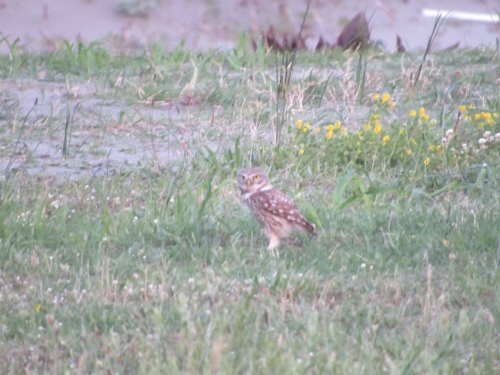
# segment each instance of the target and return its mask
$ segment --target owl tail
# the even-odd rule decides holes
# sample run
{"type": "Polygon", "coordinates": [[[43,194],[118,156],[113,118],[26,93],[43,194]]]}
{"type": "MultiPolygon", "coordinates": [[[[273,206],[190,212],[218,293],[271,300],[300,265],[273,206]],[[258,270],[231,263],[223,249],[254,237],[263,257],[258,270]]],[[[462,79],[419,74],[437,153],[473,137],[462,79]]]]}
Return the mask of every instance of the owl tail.
{"type": "Polygon", "coordinates": [[[306,221],[304,227],[308,233],[309,233],[314,236],[317,236],[317,233],[315,229],[315,225],[306,221]]]}

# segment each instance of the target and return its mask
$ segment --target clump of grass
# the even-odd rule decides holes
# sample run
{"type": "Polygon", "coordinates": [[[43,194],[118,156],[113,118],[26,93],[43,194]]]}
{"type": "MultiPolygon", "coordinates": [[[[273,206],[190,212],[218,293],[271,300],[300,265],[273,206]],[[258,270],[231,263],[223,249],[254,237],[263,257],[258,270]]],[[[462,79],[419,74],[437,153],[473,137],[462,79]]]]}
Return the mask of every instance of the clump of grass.
{"type": "MultiPolygon", "coordinates": [[[[298,48],[296,47],[291,49],[286,46],[287,40],[285,39],[283,51],[279,51],[275,48],[276,62],[276,120],[274,128],[274,142],[279,148],[282,142],[284,132],[287,128],[288,115],[287,111],[289,98],[288,97],[288,93],[291,77],[298,48]],[[279,56],[279,55],[281,55],[281,61],[279,56]]],[[[300,40],[309,9],[310,3],[309,0],[307,6],[297,38],[300,40]]]]}

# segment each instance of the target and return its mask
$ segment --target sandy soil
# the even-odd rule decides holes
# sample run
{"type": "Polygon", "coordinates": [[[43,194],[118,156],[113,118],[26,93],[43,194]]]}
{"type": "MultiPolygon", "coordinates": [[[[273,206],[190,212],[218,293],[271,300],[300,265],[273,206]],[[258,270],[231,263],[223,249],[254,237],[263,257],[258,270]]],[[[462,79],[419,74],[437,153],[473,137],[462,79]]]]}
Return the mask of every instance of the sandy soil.
{"type": "MultiPolygon", "coordinates": [[[[19,37],[22,45],[35,49],[51,48],[62,39],[90,41],[103,37],[110,43],[140,47],[147,41],[163,40],[168,48],[174,48],[183,41],[187,47],[193,49],[232,48],[242,30],[252,31],[265,30],[271,25],[281,32],[298,31],[306,5],[306,0],[158,0],[158,5],[146,16],[129,16],[117,11],[118,3],[123,0],[0,0],[0,31],[12,41],[19,37]]],[[[421,15],[424,8],[495,14],[495,9],[500,9],[500,4],[494,0],[382,0],[378,1],[360,0],[313,0],[308,19],[306,34],[311,45],[321,34],[327,41],[334,42],[345,23],[359,11],[366,10],[372,29],[372,39],[382,41],[389,52],[396,49],[396,34],[400,35],[408,50],[424,49],[435,19],[421,15]]],[[[444,23],[435,42],[435,48],[444,48],[459,42],[461,47],[475,47],[481,45],[494,45],[500,34],[500,25],[492,23],[453,20],[449,18],[444,23]]],[[[4,43],[1,47],[4,52],[6,48],[4,43]]]]}

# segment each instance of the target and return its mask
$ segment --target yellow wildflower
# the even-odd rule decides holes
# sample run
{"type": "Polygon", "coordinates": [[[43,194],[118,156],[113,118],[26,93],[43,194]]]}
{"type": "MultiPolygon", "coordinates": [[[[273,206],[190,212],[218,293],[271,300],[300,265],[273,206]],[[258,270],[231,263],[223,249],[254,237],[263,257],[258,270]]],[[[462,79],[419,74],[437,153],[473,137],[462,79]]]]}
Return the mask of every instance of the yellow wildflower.
{"type": "Polygon", "coordinates": [[[373,95],[372,93],[372,100],[374,101],[378,101],[379,99],[379,95],[378,93],[374,93],[373,95]]]}
{"type": "Polygon", "coordinates": [[[332,139],[333,135],[333,131],[328,131],[326,135],[327,140],[328,139],[332,139]]]}
{"type": "Polygon", "coordinates": [[[424,113],[422,116],[421,116],[424,121],[427,121],[429,119],[429,115],[428,115],[424,113]]]}
{"type": "Polygon", "coordinates": [[[440,151],[442,147],[441,145],[436,145],[435,149],[437,150],[435,151],[440,151]]]}
{"type": "Polygon", "coordinates": [[[499,117],[499,114],[495,112],[494,114],[493,112],[493,118],[496,119],[499,117]]]}
{"type": "Polygon", "coordinates": [[[382,104],[386,103],[390,98],[390,94],[386,93],[385,92],[382,96],[381,101],[382,104]]]}
{"type": "Polygon", "coordinates": [[[382,127],[380,125],[376,125],[373,131],[376,133],[380,133],[382,131],[382,127]]]}
{"type": "Polygon", "coordinates": [[[318,128],[314,128],[313,131],[316,135],[317,134],[320,132],[320,129],[318,128]]]}
{"type": "Polygon", "coordinates": [[[35,307],[35,311],[38,312],[40,312],[42,307],[42,306],[41,304],[37,304],[35,307]]]}
{"type": "Polygon", "coordinates": [[[304,154],[304,149],[299,149],[299,153],[300,155],[304,154]]]}
{"type": "Polygon", "coordinates": [[[340,129],[341,127],[341,123],[342,122],[338,121],[334,124],[334,129],[340,129]]]}
{"type": "Polygon", "coordinates": [[[327,132],[333,132],[334,128],[332,124],[328,125],[326,128],[327,132]]]}
{"type": "Polygon", "coordinates": [[[403,135],[404,134],[404,130],[402,128],[399,132],[399,135],[403,135]]]}
{"type": "Polygon", "coordinates": [[[416,111],[414,110],[410,110],[409,115],[411,117],[415,117],[416,115],[416,111]]]}
{"type": "Polygon", "coordinates": [[[430,163],[430,159],[428,156],[424,161],[425,166],[428,166],[430,163]]]}
{"type": "Polygon", "coordinates": [[[301,129],[303,125],[303,121],[299,119],[299,120],[296,121],[296,125],[298,129],[301,129]]]}
{"type": "Polygon", "coordinates": [[[411,149],[407,149],[406,151],[406,155],[412,155],[412,153],[411,149]]]}
{"type": "Polygon", "coordinates": [[[384,147],[389,140],[390,140],[390,136],[389,135],[385,135],[382,139],[382,144],[384,147]]]}
{"type": "Polygon", "coordinates": [[[429,144],[429,151],[434,151],[435,150],[435,146],[431,144],[430,146],[429,144]]]}
{"type": "Polygon", "coordinates": [[[390,102],[389,104],[389,108],[392,109],[396,106],[396,102],[390,102]]]}
{"type": "Polygon", "coordinates": [[[416,142],[413,137],[410,137],[409,142],[415,144],[416,142]]]}
{"type": "Polygon", "coordinates": [[[469,107],[471,109],[475,109],[475,107],[476,109],[475,104],[470,104],[469,107]]]}
{"type": "Polygon", "coordinates": [[[306,122],[303,127],[302,130],[305,134],[309,129],[310,127],[310,123],[308,122],[306,122]]]}
{"type": "Polygon", "coordinates": [[[481,118],[481,114],[480,113],[476,113],[475,115],[474,113],[474,120],[479,120],[481,118]]]}
{"type": "Polygon", "coordinates": [[[419,110],[419,114],[420,116],[424,116],[425,114],[425,108],[423,107],[422,106],[419,110]]]}
{"type": "Polygon", "coordinates": [[[462,112],[466,112],[467,109],[466,108],[464,105],[460,105],[459,108],[460,111],[462,112]]]}
{"type": "Polygon", "coordinates": [[[348,129],[346,127],[342,127],[341,130],[341,135],[346,135],[348,133],[348,129]]]}

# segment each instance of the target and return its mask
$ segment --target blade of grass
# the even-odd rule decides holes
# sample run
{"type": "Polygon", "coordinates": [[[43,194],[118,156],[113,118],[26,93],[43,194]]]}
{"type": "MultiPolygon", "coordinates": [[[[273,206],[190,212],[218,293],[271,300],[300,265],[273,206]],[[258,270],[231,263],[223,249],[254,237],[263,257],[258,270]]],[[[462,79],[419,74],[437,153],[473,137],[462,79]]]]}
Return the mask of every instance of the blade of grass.
{"type": "Polygon", "coordinates": [[[433,28],[426,47],[423,57],[416,74],[415,79],[413,83],[413,87],[415,87],[419,80],[421,72],[427,56],[430,52],[431,47],[433,43],[441,25],[448,14],[448,12],[443,18],[442,13],[439,12],[436,17],[433,28]]]}

